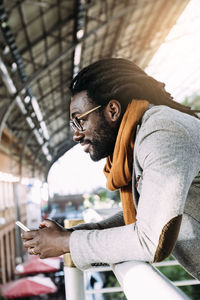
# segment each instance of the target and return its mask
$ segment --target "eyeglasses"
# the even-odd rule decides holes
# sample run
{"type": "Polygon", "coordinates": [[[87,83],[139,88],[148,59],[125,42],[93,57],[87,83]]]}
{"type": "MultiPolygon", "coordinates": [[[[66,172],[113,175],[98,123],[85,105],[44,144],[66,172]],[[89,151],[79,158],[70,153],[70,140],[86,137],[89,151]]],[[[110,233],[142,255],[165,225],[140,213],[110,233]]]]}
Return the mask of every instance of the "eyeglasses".
{"type": "Polygon", "coordinates": [[[73,118],[70,122],[71,129],[72,128],[75,132],[78,128],[79,131],[83,131],[84,130],[80,122],[82,118],[86,116],[96,110],[102,106],[100,105],[96,107],[95,107],[88,111],[87,111],[84,113],[78,116],[73,118]]]}

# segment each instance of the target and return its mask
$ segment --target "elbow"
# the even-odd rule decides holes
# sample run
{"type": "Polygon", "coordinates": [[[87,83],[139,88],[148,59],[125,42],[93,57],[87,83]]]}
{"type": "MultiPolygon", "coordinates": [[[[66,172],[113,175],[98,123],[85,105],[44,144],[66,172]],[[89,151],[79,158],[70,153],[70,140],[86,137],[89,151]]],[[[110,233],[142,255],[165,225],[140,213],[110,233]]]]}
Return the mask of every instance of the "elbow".
{"type": "Polygon", "coordinates": [[[153,262],[159,262],[163,260],[168,257],[171,253],[176,243],[176,242],[179,232],[182,219],[182,215],[178,215],[170,220],[163,228],[159,238],[159,240],[157,248],[156,248],[154,257],[153,262]]]}

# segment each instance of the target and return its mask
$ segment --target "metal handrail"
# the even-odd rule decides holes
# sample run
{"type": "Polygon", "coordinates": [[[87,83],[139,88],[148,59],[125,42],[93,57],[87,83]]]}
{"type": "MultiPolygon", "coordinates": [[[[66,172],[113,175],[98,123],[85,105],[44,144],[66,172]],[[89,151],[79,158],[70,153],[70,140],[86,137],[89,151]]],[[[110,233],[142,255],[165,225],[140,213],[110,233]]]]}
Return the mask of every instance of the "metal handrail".
{"type": "Polygon", "coordinates": [[[145,262],[131,261],[118,264],[112,266],[113,271],[123,290],[123,291],[127,298],[129,300],[133,299],[133,295],[135,300],[139,299],[170,300],[168,299],[179,300],[189,300],[189,298],[160,272],[154,267],[150,264],[145,262]]]}
{"type": "MultiPolygon", "coordinates": [[[[143,285],[146,291],[146,285],[145,280],[146,276],[150,276],[148,283],[152,283],[152,277],[156,288],[156,295],[154,295],[154,290],[152,298],[154,299],[161,299],[160,291],[158,294],[158,289],[161,289],[166,298],[171,297],[176,300],[185,299],[190,299],[186,295],[177,288],[174,287],[193,285],[200,285],[200,281],[195,279],[175,281],[171,281],[162,274],[155,268],[166,266],[168,267],[180,265],[177,260],[170,260],[168,261],[163,261],[158,263],[154,263],[151,265],[147,263],[135,262],[128,262],[129,266],[126,272],[136,272],[136,276],[138,281],[138,273],[136,269],[136,265],[134,264],[140,265],[140,273],[143,272],[145,273],[141,275],[143,280],[140,282],[133,282],[133,278],[131,275],[130,288],[133,290],[128,292],[128,296],[125,290],[121,281],[125,281],[125,274],[123,274],[123,278],[118,278],[120,277],[119,272],[115,272],[117,268],[120,269],[128,263],[123,263],[111,266],[99,266],[88,269],[84,271],[84,273],[88,272],[92,273],[93,272],[99,272],[114,271],[115,275],[122,287],[113,287],[97,289],[90,289],[85,291],[86,295],[89,294],[107,293],[124,292],[128,299],[132,299],[134,292],[134,299],[143,299],[141,294],[145,293],[141,290],[141,285],[143,285]],[[135,294],[135,286],[140,286],[139,297],[135,294]],[[159,280],[155,279],[159,277],[159,280]]],[[[151,295],[148,289],[148,295],[151,295]]],[[[166,299],[163,296],[162,294],[162,299],[166,299]]],[[[143,296],[145,300],[145,296],[143,295],[143,296]]],[[[168,298],[168,299],[172,299],[172,298],[168,298]]]]}
{"type": "Polygon", "coordinates": [[[73,265],[66,263],[64,268],[65,274],[66,298],[68,300],[85,300],[89,294],[110,293],[123,291],[127,299],[128,300],[150,299],[159,300],[167,300],[171,299],[176,300],[190,300],[190,298],[181,291],[177,286],[195,285],[200,283],[197,279],[177,281],[172,282],[161,273],[157,268],[158,267],[180,265],[176,260],[171,260],[152,264],[146,262],[134,261],[130,261],[112,265],[110,266],[99,266],[88,269],[83,272],[79,270],[73,265]],[[84,283],[84,272],[105,272],[108,271],[113,271],[121,287],[114,287],[94,289],[86,289],[84,283]]]}

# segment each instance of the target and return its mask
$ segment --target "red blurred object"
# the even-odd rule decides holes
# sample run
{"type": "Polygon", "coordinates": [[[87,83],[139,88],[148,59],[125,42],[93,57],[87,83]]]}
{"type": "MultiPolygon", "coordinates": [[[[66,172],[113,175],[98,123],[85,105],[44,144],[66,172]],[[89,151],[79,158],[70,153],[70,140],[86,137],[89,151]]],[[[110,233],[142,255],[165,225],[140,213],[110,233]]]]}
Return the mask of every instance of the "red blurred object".
{"type": "Polygon", "coordinates": [[[33,274],[44,273],[56,272],[57,271],[60,269],[60,259],[59,257],[43,259],[40,259],[39,256],[29,256],[28,260],[22,264],[18,265],[16,268],[16,274],[19,275],[33,274]]]}
{"type": "Polygon", "coordinates": [[[44,213],[42,216],[42,220],[44,220],[48,218],[49,214],[48,213],[44,213]]]}
{"type": "Polygon", "coordinates": [[[44,294],[48,294],[55,293],[57,292],[57,288],[51,279],[47,277],[33,276],[34,277],[29,277],[23,278],[13,281],[7,283],[2,285],[0,285],[1,295],[8,298],[16,298],[30,296],[34,296],[44,294]]]}

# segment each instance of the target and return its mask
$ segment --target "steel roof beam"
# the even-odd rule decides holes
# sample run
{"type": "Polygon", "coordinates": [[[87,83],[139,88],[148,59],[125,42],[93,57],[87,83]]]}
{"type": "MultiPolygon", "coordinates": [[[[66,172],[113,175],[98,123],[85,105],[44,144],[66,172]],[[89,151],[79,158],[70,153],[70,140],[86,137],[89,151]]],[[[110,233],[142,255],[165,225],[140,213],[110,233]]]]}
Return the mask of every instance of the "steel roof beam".
{"type": "MultiPolygon", "coordinates": [[[[47,31],[43,34],[37,38],[31,43],[30,44],[28,47],[25,47],[20,50],[20,53],[23,57],[23,54],[29,50],[31,50],[29,49],[35,46],[46,38],[47,36],[52,35],[52,34],[55,30],[59,30],[64,26],[66,26],[66,23],[74,20],[74,16],[72,15],[68,16],[67,18],[53,26],[52,27],[51,29],[47,31]]],[[[57,39],[56,36],[55,38],[57,39]]]]}
{"type": "MultiPolygon", "coordinates": [[[[40,78],[47,72],[49,68],[52,68],[56,66],[59,62],[63,60],[74,50],[78,43],[73,44],[69,49],[64,51],[60,54],[54,58],[49,61],[48,64],[45,65],[34,73],[18,90],[18,91],[15,96],[10,102],[7,107],[7,108],[3,113],[1,117],[1,128],[4,126],[10,112],[15,104],[16,99],[19,94],[25,89],[29,87],[30,85],[34,83],[40,78]]],[[[77,42],[82,42],[87,39],[101,29],[112,23],[116,20],[121,18],[130,12],[130,9],[134,7],[136,5],[135,3],[128,6],[124,9],[120,11],[117,15],[111,17],[104,23],[99,26],[93,30],[92,30],[77,42]]]]}
{"type": "MultiPolygon", "coordinates": [[[[51,114],[49,111],[49,118],[48,119],[44,119],[44,121],[46,121],[48,125],[52,122],[64,115],[66,115],[66,120],[67,118],[67,111],[64,111],[63,110],[59,111],[52,119],[50,116],[52,115],[52,111],[51,114]]],[[[56,105],[55,110],[57,110],[57,108],[63,108],[63,105],[62,104],[57,106],[56,105]]]]}
{"type": "MultiPolygon", "coordinates": [[[[54,58],[50,60],[48,64],[45,65],[34,73],[32,76],[30,76],[26,83],[19,89],[17,94],[16,95],[16,96],[24,89],[28,86],[32,84],[38,79],[43,76],[44,76],[45,72],[46,72],[51,68],[55,67],[59,62],[63,60],[74,50],[78,43],[77,43],[73,45],[69,48],[70,49],[64,51],[60,54],[58,55],[54,58]]],[[[137,5],[135,3],[128,6],[124,9],[120,11],[117,15],[111,17],[105,22],[93,30],[92,30],[77,42],[81,42],[83,42],[93,35],[101,29],[112,23],[118,19],[122,18],[124,16],[129,13],[130,13],[130,9],[137,5]]]]}

